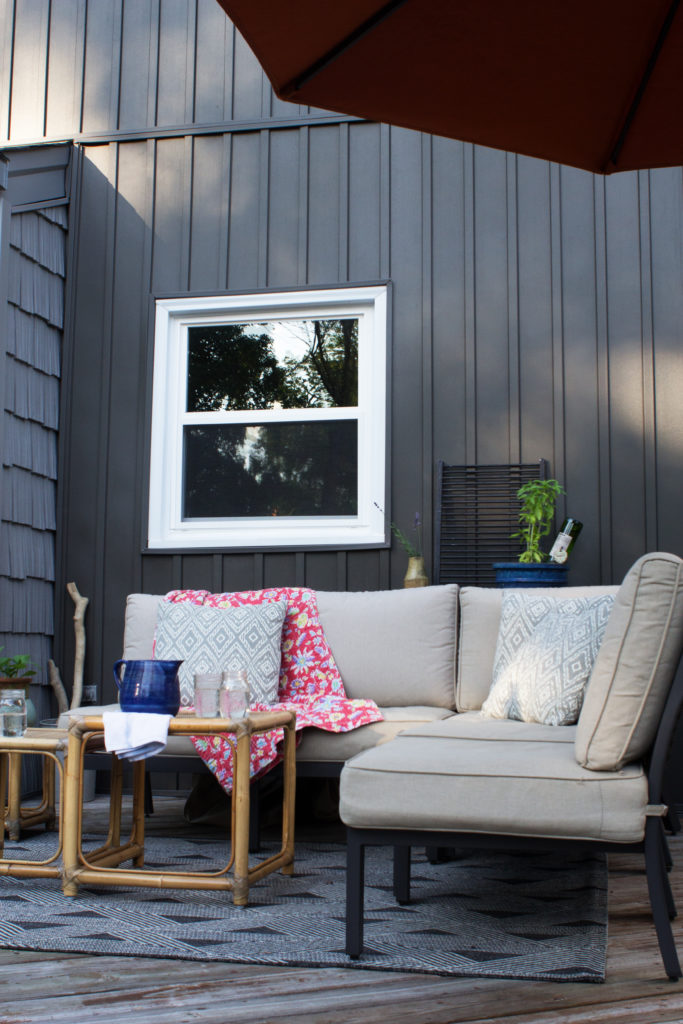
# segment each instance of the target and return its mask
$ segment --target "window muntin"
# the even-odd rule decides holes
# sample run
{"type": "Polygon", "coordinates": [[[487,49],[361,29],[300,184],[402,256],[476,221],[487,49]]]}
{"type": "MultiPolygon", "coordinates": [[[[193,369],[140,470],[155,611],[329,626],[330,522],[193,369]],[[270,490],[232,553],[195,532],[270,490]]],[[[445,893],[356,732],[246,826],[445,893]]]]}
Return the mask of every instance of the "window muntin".
{"type": "Polygon", "coordinates": [[[360,287],[235,296],[158,299],[156,315],[148,541],[149,548],[377,545],[386,542],[383,516],[379,510],[385,505],[386,335],[387,286],[360,287]]]}

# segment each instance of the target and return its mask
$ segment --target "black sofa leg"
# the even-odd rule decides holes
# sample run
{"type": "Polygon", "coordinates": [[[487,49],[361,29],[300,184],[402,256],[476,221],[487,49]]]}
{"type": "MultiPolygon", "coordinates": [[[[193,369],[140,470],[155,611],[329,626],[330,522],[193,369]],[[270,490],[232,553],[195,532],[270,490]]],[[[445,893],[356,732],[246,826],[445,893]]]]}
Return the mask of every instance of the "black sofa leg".
{"type": "Polygon", "coordinates": [[[646,822],[645,847],[646,872],[651,906],[661,954],[667,975],[672,980],[678,980],[681,976],[681,970],[670,922],[670,912],[672,900],[665,864],[662,842],[661,821],[657,818],[648,818],[646,822]]]}
{"type": "Polygon", "coordinates": [[[407,904],[410,900],[410,880],[411,858],[411,846],[397,845],[394,848],[393,871],[393,886],[394,896],[399,904],[407,904]]]}
{"type": "Polygon", "coordinates": [[[352,959],[358,959],[362,951],[363,945],[364,891],[364,862],[365,848],[361,838],[355,830],[348,828],[347,833],[346,911],[346,953],[352,959]]]}

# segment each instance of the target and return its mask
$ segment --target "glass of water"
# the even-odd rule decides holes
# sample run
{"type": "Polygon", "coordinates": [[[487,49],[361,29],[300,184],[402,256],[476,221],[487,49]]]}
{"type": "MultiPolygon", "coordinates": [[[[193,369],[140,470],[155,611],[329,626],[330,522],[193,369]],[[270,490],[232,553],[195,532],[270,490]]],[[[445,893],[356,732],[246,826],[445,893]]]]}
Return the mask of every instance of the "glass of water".
{"type": "Polygon", "coordinates": [[[26,729],[27,721],[26,699],[24,691],[20,689],[5,689],[0,692],[0,722],[3,737],[13,737],[22,736],[26,729]]]}

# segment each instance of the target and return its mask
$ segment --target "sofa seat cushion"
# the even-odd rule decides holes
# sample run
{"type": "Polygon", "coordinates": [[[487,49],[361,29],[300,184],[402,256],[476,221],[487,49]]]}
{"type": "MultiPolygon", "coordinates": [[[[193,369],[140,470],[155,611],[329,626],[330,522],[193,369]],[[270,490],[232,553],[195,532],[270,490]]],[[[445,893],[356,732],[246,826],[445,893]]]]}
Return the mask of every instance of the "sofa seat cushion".
{"type": "Polygon", "coordinates": [[[297,762],[309,762],[344,761],[369,748],[386,742],[405,729],[453,716],[448,709],[420,706],[409,706],[394,708],[382,708],[383,721],[365,725],[346,733],[332,733],[318,728],[307,728],[303,730],[301,743],[297,749],[297,762]]]}
{"type": "Polygon", "coordinates": [[[643,839],[647,801],[647,779],[641,766],[635,763],[615,772],[593,772],[577,764],[574,754],[575,727],[555,727],[458,714],[446,720],[406,730],[394,740],[358,755],[345,765],[341,775],[340,816],[347,825],[365,828],[393,828],[623,842],[636,842],[643,839]]]}
{"type": "Polygon", "coordinates": [[[458,586],[445,585],[372,592],[316,592],[320,621],[340,672],[348,698],[372,699],[382,708],[414,705],[418,701],[422,704],[453,710],[455,706],[455,689],[458,586]]]}

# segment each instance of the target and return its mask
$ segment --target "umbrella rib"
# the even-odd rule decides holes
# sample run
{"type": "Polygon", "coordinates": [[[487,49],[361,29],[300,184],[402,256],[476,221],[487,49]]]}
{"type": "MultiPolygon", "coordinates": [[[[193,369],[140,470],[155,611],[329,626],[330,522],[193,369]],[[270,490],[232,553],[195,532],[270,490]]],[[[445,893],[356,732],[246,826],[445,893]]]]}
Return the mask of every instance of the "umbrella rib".
{"type": "Polygon", "coordinates": [[[631,126],[644,95],[648,84],[661,51],[668,36],[681,0],[673,0],[668,11],[630,107],[625,117],[618,136],[610,155],[608,162],[616,167],[620,154],[631,126]]]}
{"type": "Polygon", "coordinates": [[[288,99],[318,74],[341,56],[366,35],[375,29],[378,25],[389,17],[410,0],[391,0],[358,26],[342,40],[311,64],[302,72],[277,91],[281,99],[288,99]]]}

